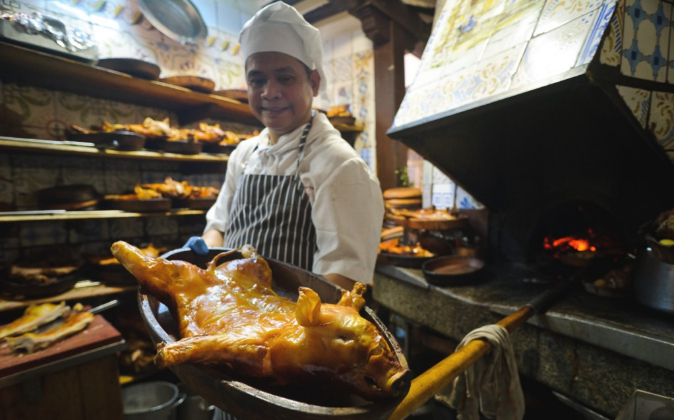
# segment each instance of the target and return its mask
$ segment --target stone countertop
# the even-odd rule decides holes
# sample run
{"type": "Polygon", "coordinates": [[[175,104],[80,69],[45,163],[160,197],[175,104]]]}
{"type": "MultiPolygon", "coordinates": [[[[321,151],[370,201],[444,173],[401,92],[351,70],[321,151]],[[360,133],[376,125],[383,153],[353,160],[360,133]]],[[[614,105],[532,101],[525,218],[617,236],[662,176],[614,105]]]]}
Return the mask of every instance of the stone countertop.
{"type": "MultiPolygon", "coordinates": [[[[636,388],[662,395],[674,396],[674,316],[649,309],[630,298],[601,297],[589,293],[579,284],[542,314],[534,316],[511,335],[516,352],[521,373],[540,381],[555,390],[602,412],[615,416],[636,388]]],[[[377,265],[373,293],[376,301],[414,322],[427,326],[457,341],[475,328],[496,322],[543,293],[550,285],[523,281],[524,276],[516,270],[490,267],[486,269],[482,280],[478,284],[448,287],[439,287],[427,283],[421,270],[403,268],[387,265],[377,265]]]]}

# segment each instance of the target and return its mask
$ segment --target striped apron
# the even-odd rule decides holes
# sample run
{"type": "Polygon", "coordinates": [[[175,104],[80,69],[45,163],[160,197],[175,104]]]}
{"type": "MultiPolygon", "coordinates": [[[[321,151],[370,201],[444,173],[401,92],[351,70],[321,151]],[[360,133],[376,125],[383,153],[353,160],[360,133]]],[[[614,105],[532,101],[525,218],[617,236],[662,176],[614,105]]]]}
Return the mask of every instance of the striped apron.
{"type": "Polygon", "coordinates": [[[230,212],[228,224],[225,233],[224,244],[225,248],[236,248],[248,244],[254,246],[261,256],[282,261],[308,270],[312,270],[314,253],[316,249],[316,235],[311,216],[311,206],[298,173],[299,167],[304,155],[304,148],[313,120],[313,113],[312,118],[303,131],[299,143],[297,165],[294,175],[266,175],[244,174],[240,177],[230,212]]]}

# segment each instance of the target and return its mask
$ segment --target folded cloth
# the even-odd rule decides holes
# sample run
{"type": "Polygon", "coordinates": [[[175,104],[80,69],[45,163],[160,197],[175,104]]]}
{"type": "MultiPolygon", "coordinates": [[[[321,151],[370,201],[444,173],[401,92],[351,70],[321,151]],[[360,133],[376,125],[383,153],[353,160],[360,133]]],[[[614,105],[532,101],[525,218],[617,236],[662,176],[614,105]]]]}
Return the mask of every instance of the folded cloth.
{"type": "Polygon", "coordinates": [[[489,325],[474,330],[467,334],[458,346],[457,350],[464,346],[469,342],[476,339],[484,339],[492,345],[491,350],[478,360],[455,379],[454,386],[449,399],[450,406],[458,411],[458,420],[479,420],[479,410],[487,419],[506,420],[520,420],[524,417],[525,404],[518,373],[516,361],[508,333],[505,329],[497,325],[489,325]]]}
{"type": "Polygon", "coordinates": [[[207,255],[209,251],[208,245],[205,242],[202,237],[196,236],[191,236],[188,240],[183,246],[182,248],[189,248],[194,252],[199,255],[207,255]]]}

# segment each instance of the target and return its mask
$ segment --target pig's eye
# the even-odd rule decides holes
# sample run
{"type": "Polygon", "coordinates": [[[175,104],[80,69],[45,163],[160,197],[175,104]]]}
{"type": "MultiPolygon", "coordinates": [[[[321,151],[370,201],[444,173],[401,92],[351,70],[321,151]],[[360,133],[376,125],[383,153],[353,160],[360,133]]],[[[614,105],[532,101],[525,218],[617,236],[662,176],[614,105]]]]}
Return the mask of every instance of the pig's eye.
{"type": "Polygon", "coordinates": [[[348,336],[344,334],[342,334],[337,337],[343,341],[348,341],[348,336]]]}

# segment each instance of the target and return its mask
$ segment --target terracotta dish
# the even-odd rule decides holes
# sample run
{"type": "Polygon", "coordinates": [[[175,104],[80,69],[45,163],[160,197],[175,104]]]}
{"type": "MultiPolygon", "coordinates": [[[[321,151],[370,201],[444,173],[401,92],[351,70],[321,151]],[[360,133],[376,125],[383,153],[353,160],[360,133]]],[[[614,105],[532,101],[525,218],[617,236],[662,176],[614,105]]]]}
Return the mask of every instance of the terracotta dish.
{"type": "Polygon", "coordinates": [[[484,266],[484,261],[476,258],[453,255],[431,259],[423,264],[422,269],[426,281],[432,284],[445,286],[458,285],[462,285],[478,281],[484,266]]]}
{"type": "Polygon", "coordinates": [[[136,77],[151,80],[157,80],[161,72],[160,67],[155,64],[141,60],[132,58],[106,58],[98,60],[97,66],[123,73],[136,77]]]}
{"type": "Polygon", "coordinates": [[[190,89],[196,91],[206,93],[212,93],[215,87],[215,82],[212,80],[204,77],[196,76],[172,76],[170,77],[161,78],[160,81],[165,83],[190,89]]]}
{"type": "Polygon", "coordinates": [[[215,95],[225,97],[231,99],[236,100],[243,103],[248,103],[248,98],[247,91],[242,89],[227,89],[223,90],[219,90],[212,93],[215,95]]]}

